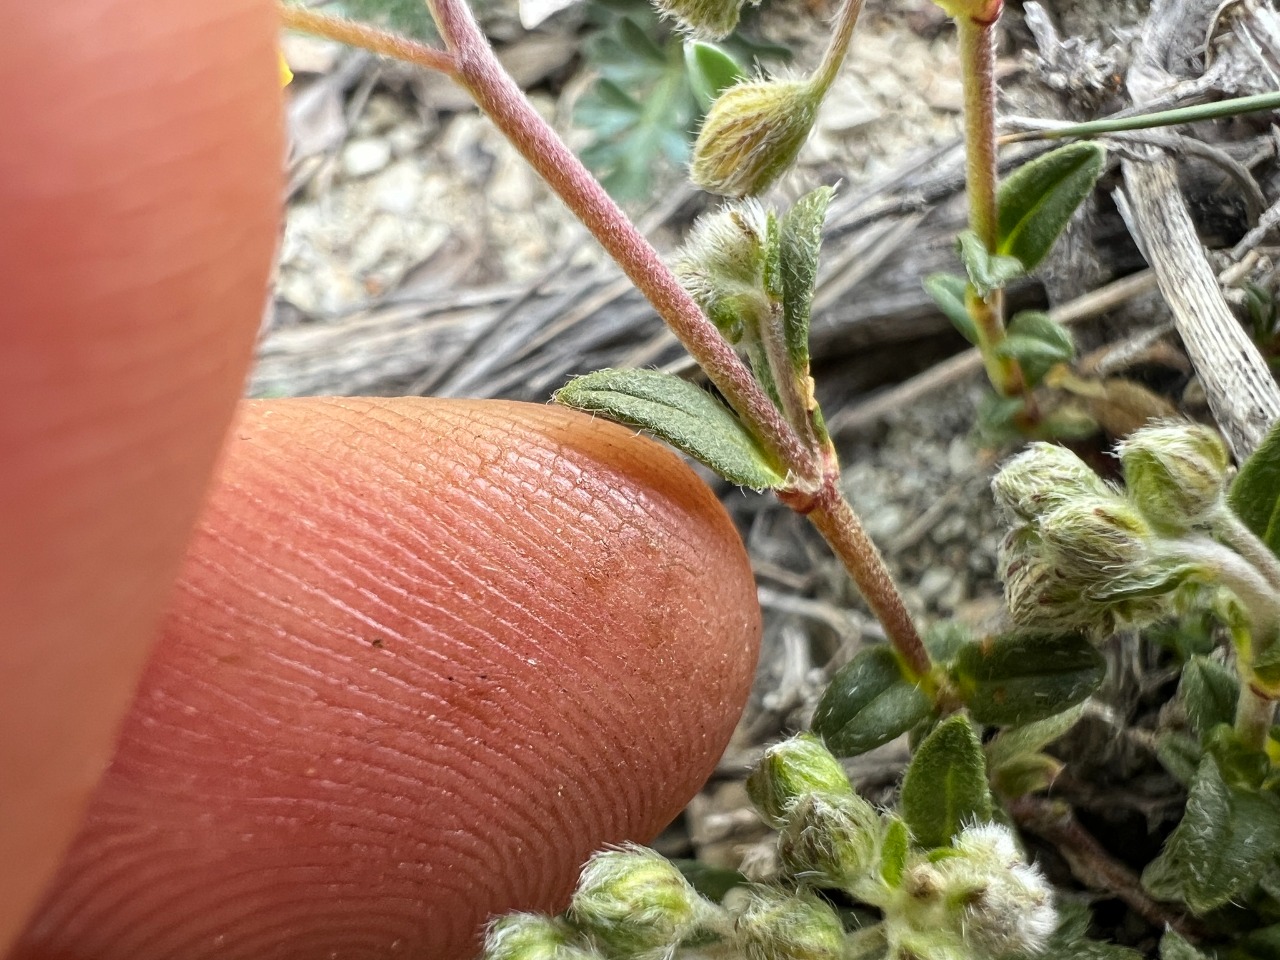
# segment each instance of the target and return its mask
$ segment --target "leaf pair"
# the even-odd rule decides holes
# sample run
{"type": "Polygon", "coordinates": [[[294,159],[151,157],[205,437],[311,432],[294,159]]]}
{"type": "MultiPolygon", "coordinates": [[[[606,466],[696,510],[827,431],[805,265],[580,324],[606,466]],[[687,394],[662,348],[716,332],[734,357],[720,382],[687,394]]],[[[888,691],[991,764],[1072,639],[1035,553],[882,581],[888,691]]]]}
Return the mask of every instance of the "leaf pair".
{"type": "MultiPolygon", "coordinates": [[[[1096,649],[1080,634],[1042,635],[1015,632],[960,644],[954,654],[944,660],[948,684],[979,724],[1017,727],[1051,718],[1083,701],[1103,681],[1106,663],[1096,649]]],[[[866,752],[926,723],[935,715],[935,706],[919,679],[911,676],[892,649],[878,645],[863,651],[836,673],[818,705],[812,726],[836,755],[851,756],[866,752]]]]}

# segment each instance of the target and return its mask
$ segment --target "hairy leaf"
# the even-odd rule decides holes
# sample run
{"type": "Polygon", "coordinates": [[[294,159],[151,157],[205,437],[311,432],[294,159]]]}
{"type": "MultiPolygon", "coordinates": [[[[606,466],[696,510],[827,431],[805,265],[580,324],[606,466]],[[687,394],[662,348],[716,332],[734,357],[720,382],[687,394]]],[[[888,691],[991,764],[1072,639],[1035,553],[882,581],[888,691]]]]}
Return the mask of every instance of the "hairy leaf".
{"type": "Polygon", "coordinates": [[[1015,257],[987,250],[978,235],[971,230],[960,232],[957,238],[961,260],[965,267],[971,284],[979,296],[984,298],[1025,274],[1026,269],[1022,262],[1015,257]]]}
{"type": "Polygon", "coordinates": [[[936,273],[926,276],[923,282],[924,289],[941,311],[968,342],[975,346],[979,345],[979,335],[975,324],[966,306],[966,292],[969,282],[964,278],[950,273],[936,273]]]}
{"type": "Polygon", "coordinates": [[[1191,726],[1198,736],[1203,737],[1214,727],[1220,724],[1230,724],[1234,718],[1239,695],[1239,681],[1232,671],[1222,664],[1202,656],[1194,656],[1184,665],[1179,686],[1179,693],[1191,726]]]}
{"type": "Polygon", "coordinates": [[[1082,141],[1053,150],[1021,166],[1001,182],[998,193],[998,253],[1018,260],[1027,271],[1034,269],[1045,257],[1080,205],[1090,194],[1104,167],[1106,151],[1094,142],[1082,141]]]}
{"type": "Polygon", "coordinates": [[[810,316],[822,240],[822,230],[828,206],[834,194],[834,189],[824,186],[810,192],[798,200],[782,219],[780,237],[780,266],[785,338],[793,370],[806,373],[809,365],[809,336],[810,316]]]}
{"type": "Polygon", "coordinates": [[[990,821],[992,814],[992,800],[988,783],[985,759],[979,739],[969,719],[960,713],[941,722],[921,744],[911,761],[904,776],[901,798],[902,814],[917,843],[927,848],[946,847],[965,825],[990,821]]]}
{"type": "Polygon", "coordinates": [[[723,48],[703,41],[687,41],[684,46],[685,63],[692,88],[704,112],[723,90],[745,78],[746,74],[741,64],[723,48]]]}
{"type": "Polygon", "coordinates": [[[1149,864],[1143,875],[1143,885],[1160,900],[1182,900],[1199,915],[1238,900],[1258,882],[1260,872],[1280,854],[1280,798],[1268,793],[1261,793],[1234,787],[1225,782],[1215,757],[1204,756],[1191,784],[1184,815],[1159,856],[1149,864]]]}
{"type": "Polygon", "coordinates": [[[1038,311],[1022,311],[1015,315],[1009,324],[1008,335],[996,351],[998,355],[1016,359],[1032,387],[1038,385],[1051,368],[1062,363],[1068,363],[1075,357],[1075,345],[1071,334],[1063,327],[1055,322],[1045,313],[1038,311]]]}
{"type": "Polygon", "coordinates": [[[981,723],[1016,726],[1053,716],[1081,702],[1097,688],[1105,676],[1105,660],[1082,634],[1039,634],[1014,632],[987,638],[964,648],[955,661],[952,675],[962,698],[976,720],[981,723]]]}
{"type": "Polygon", "coordinates": [[[1271,429],[1261,445],[1241,466],[1229,492],[1229,504],[1252,532],[1264,540],[1274,553],[1280,554],[1280,423],[1276,423],[1271,429]]]}
{"type": "Polygon", "coordinates": [[[928,697],[908,677],[894,651],[885,645],[865,649],[836,673],[819,702],[812,723],[812,730],[823,738],[830,750],[838,756],[856,756],[892,740],[916,726],[932,712],[933,706],[928,697]]]}
{"type": "Polygon", "coordinates": [[[708,466],[730,482],[757,489],[777,487],[785,483],[785,473],[774,465],[764,450],[730,410],[704,390],[672,375],[650,370],[621,370],[605,369],[573,380],[555,394],[555,400],[566,406],[601,415],[624,424],[646,430],[708,466]]]}

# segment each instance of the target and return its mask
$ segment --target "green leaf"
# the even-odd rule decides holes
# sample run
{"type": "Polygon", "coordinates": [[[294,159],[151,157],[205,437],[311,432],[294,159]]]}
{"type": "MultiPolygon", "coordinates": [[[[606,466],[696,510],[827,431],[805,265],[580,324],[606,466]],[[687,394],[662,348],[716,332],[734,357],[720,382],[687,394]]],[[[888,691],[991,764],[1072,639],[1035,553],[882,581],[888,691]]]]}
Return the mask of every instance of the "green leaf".
{"type": "Polygon", "coordinates": [[[556,392],[554,399],[565,406],[601,415],[621,423],[648,431],[699,461],[733,483],[756,489],[779,487],[785,483],[785,474],[773,465],[766,452],[729,409],[705,391],[673,375],[650,370],[622,370],[606,369],[576,378],[556,392]]]}
{"type": "Polygon", "coordinates": [[[1078,142],[1054,150],[1024,164],[1003,180],[998,189],[998,253],[1018,260],[1027,271],[1033,270],[1043,260],[1080,205],[1090,194],[1105,165],[1106,151],[1096,143],[1078,142]]]}
{"type": "Polygon", "coordinates": [[[746,77],[746,73],[736,59],[719,46],[701,41],[687,41],[684,47],[685,62],[691,86],[704,111],[723,90],[746,77]]]}
{"type": "Polygon", "coordinates": [[[880,850],[880,875],[885,884],[892,889],[900,886],[904,875],[910,844],[910,834],[905,822],[899,817],[889,815],[880,850]]]}
{"type": "Polygon", "coordinates": [[[992,785],[1005,797],[1015,797],[1046,789],[1056,778],[1062,768],[1061,761],[1040,751],[1069,731],[1084,714],[1084,704],[1080,704],[1065,711],[1024,726],[1003,730],[984,746],[992,785]]]}
{"type": "Polygon", "coordinates": [[[941,722],[923,742],[911,760],[904,777],[901,795],[902,814],[917,843],[927,848],[946,847],[965,825],[990,821],[992,814],[992,800],[988,784],[985,759],[979,739],[969,719],[957,713],[941,722]]]}
{"type": "Polygon", "coordinates": [[[970,645],[960,652],[952,670],[952,676],[967,707],[979,723],[1016,726],[1047,718],[1083,701],[1100,685],[1105,675],[1105,662],[1102,656],[1082,634],[1036,634],[1016,632],[991,637],[970,645]]]}
{"type": "Polygon", "coordinates": [[[1222,664],[1202,656],[1192,656],[1183,667],[1179,688],[1179,695],[1186,711],[1190,725],[1197,735],[1203,738],[1212,728],[1220,724],[1229,724],[1234,720],[1239,693],[1239,681],[1233,672],[1222,664]]]}
{"type": "Polygon", "coordinates": [[[1059,364],[1071,362],[1075,356],[1075,345],[1071,334],[1062,326],[1054,321],[1045,313],[1038,311],[1021,311],[1012,318],[1008,328],[1008,335],[996,350],[997,355],[1010,357],[1018,361],[1024,373],[1032,386],[1038,385],[1050,369],[1059,364]]]}
{"type": "Polygon", "coordinates": [[[822,232],[827,210],[834,193],[833,188],[823,186],[801,197],[782,219],[780,241],[780,266],[785,338],[793,370],[807,374],[809,363],[809,338],[810,316],[822,239],[822,232]]]}
{"type": "Polygon", "coordinates": [[[965,648],[974,641],[974,634],[971,628],[955,620],[945,620],[934,624],[927,628],[922,639],[931,658],[937,663],[949,665],[959,654],[965,648]]]}
{"type": "Polygon", "coordinates": [[[819,701],[812,723],[812,730],[823,738],[830,750],[838,756],[855,756],[895,739],[925,719],[933,710],[933,704],[909,677],[892,648],[881,645],[863,650],[836,673],[819,701]]]}
{"type": "Polygon", "coordinates": [[[1159,944],[1159,952],[1160,960],[1208,960],[1208,956],[1200,951],[1174,930],[1167,928],[1159,944]]]}
{"type": "Polygon", "coordinates": [[[933,300],[940,310],[967,341],[976,347],[979,343],[979,334],[965,303],[968,280],[955,274],[943,273],[934,273],[925,277],[923,284],[925,291],[933,300]]]}
{"type": "Polygon", "coordinates": [[[1172,776],[1185,786],[1191,783],[1203,755],[1203,751],[1199,743],[1184,734],[1175,732],[1167,732],[1156,737],[1156,754],[1161,763],[1172,776]]]}
{"type": "Polygon", "coordinates": [[[1090,922],[1089,911],[1082,905],[1066,900],[1059,900],[1058,907],[1060,919],[1058,928],[1050,937],[1043,950],[1035,955],[1036,960],[1144,960],[1143,954],[1131,949],[1090,939],[1086,935],[1090,922]]]}
{"type": "Polygon", "coordinates": [[[1161,854],[1147,866],[1142,882],[1153,895],[1162,900],[1182,900],[1199,915],[1239,899],[1256,884],[1260,873],[1280,854],[1280,800],[1272,795],[1247,791],[1225,783],[1215,757],[1204,756],[1189,790],[1184,817],[1169,837],[1161,854]]]}
{"type": "Polygon", "coordinates": [[[1021,261],[1014,257],[988,251],[976,233],[971,230],[965,230],[958,235],[959,254],[968,274],[969,280],[979,297],[985,298],[998,289],[1002,289],[1010,282],[1024,275],[1027,271],[1021,261]]]}
{"type": "Polygon", "coordinates": [[[1271,429],[1259,448],[1242,464],[1229,492],[1229,504],[1250,530],[1262,539],[1276,553],[1280,556],[1280,421],[1271,429]]]}

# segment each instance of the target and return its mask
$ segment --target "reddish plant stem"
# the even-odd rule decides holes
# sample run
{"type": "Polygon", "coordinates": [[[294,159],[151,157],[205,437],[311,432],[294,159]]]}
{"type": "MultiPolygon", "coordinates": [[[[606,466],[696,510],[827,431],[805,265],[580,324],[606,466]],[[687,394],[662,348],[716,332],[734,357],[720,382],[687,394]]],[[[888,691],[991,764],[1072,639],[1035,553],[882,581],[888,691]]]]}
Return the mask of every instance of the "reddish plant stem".
{"type": "Polygon", "coordinates": [[[278,8],[283,26],[351,45],[453,76],[455,62],[449,53],[367,25],[342,18],[325,15],[305,8],[280,2],[278,8]]]}
{"type": "MultiPolygon", "coordinates": [[[[996,19],[982,20],[961,16],[957,21],[964,93],[966,167],[966,187],[969,205],[969,224],[988,251],[995,252],[999,241],[998,203],[997,197],[998,179],[995,106],[996,102],[994,37],[996,19]]],[[[1007,396],[1027,392],[1020,365],[1012,358],[996,356],[995,351],[1005,339],[1003,291],[997,290],[985,298],[970,296],[967,304],[979,335],[979,347],[990,379],[996,390],[1007,396]]]]}
{"type": "Polygon", "coordinates": [[[838,474],[828,474],[820,491],[809,498],[781,493],[779,498],[796,510],[806,515],[843,563],[872,612],[883,626],[888,637],[916,679],[923,679],[930,674],[932,662],[912,619],[878,549],[867,533],[858,516],[838,487],[838,474]]]}
{"type": "Polygon", "coordinates": [[[586,226],[658,312],[735,411],[749,424],[799,487],[815,487],[821,480],[815,453],[808,450],[734,350],[686,292],[652,246],[534,108],[500,64],[464,0],[429,0],[430,9],[455,60],[457,79],[517,149],[586,226]]]}

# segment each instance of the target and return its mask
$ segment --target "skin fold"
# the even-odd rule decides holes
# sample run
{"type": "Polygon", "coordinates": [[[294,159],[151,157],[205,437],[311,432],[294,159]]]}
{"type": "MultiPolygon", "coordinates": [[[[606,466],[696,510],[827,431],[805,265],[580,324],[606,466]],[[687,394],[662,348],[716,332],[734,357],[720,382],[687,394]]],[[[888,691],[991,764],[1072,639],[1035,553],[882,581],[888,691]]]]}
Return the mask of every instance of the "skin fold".
{"type": "Polygon", "coordinates": [[[723,509],[679,458],[627,430],[552,407],[467,401],[308,399],[237,403],[252,352],[278,227],[282,146],[274,6],[266,0],[75,0],[49,5],[0,0],[0,304],[0,952],[12,958],[161,958],[468,957],[483,919],[507,907],[558,908],[585,854],[605,843],[653,837],[698,787],[718,758],[746,696],[761,628],[748,561],[723,509]]]}

